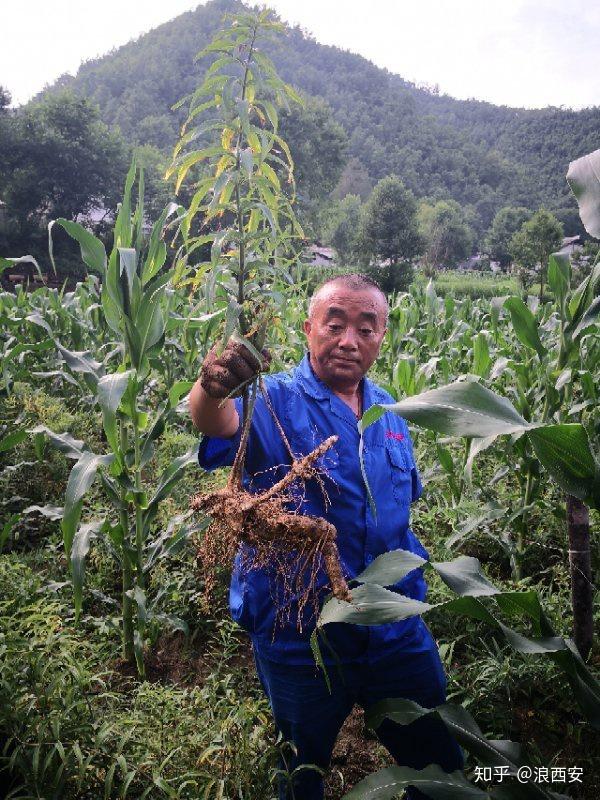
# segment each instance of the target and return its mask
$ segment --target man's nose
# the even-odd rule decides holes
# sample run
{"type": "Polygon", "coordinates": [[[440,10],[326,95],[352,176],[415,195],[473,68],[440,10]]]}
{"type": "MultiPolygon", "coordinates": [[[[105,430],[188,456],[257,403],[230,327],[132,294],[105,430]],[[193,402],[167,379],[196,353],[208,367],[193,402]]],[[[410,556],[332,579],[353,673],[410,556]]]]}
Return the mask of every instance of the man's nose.
{"type": "Polygon", "coordinates": [[[347,326],[344,331],[339,342],[339,347],[345,349],[357,349],[358,343],[358,337],[357,333],[351,326],[347,326]]]}

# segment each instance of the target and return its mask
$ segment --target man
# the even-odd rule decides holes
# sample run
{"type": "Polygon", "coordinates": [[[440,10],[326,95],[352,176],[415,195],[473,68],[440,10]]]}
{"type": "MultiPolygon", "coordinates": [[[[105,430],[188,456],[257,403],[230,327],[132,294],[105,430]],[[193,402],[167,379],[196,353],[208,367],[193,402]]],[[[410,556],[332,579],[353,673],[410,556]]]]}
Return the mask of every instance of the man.
{"type": "MultiPolygon", "coordinates": [[[[290,463],[290,454],[274,417],[278,419],[295,457],[306,454],[327,437],[336,434],[339,441],[323,458],[324,480],[307,482],[302,499],[301,512],[323,517],[335,525],[342,568],[348,580],[356,576],[380,554],[400,547],[428,558],[428,554],[409,527],[409,507],[422,493],[407,424],[389,412],[365,431],[363,451],[365,470],[377,510],[373,517],[359,460],[357,421],[371,404],[393,402],[391,397],[365,377],[377,357],[386,329],[388,308],[385,296],[370,278],[353,273],[328,280],[313,294],[304,328],[309,352],[293,371],[265,377],[268,402],[260,394],[256,402],[246,456],[246,485],[249,491],[264,491],[284,475],[290,463]]],[[[286,739],[294,742],[297,753],[288,765],[289,772],[301,763],[327,769],[338,731],[356,702],[365,708],[386,697],[405,697],[429,708],[445,702],[446,678],[434,640],[420,616],[376,627],[333,623],[326,627],[327,640],[338,658],[323,650],[331,682],[331,694],[315,662],[308,642],[316,619],[305,620],[292,600],[287,625],[275,627],[275,601],[283,597],[274,577],[261,569],[242,571],[239,553],[234,566],[230,594],[231,615],[251,636],[258,676],[273,710],[276,725],[286,739]]],[[[197,428],[205,434],[199,453],[199,462],[206,470],[231,464],[240,440],[241,400],[228,398],[262,368],[243,346],[231,342],[219,357],[211,350],[190,396],[191,416],[197,428]]],[[[385,720],[376,733],[398,763],[418,769],[435,762],[448,772],[463,768],[462,751],[440,721],[426,716],[404,727],[385,720]]],[[[300,769],[293,780],[296,800],[321,800],[324,792],[321,770],[300,769]]],[[[420,567],[390,589],[423,601],[428,590],[420,567]]],[[[329,590],[325,570],[319,572],[317,587],[321,601],[329,590]]],[[[286,781],[280,782],[280,799],[286,799],[286,781]]],[[[412,787],[406,797],[425,797],[412,787]]]]}

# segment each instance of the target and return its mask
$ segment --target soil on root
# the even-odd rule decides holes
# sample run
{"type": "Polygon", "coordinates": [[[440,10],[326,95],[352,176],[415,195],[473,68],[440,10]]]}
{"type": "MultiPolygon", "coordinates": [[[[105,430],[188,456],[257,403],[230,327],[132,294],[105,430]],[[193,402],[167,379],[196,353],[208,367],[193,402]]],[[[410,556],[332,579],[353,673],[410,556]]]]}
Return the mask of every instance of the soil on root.
{"type": "Polygon", "coordinates": [[[333,753],[331,764],[325,779],[325,800],[338,800],[364,778],[384,767],[389,766],[395,763],[392,757],[376,738],[374,734],[365,727],[363,710],[356,705],[346,720],[339,733],[333,753]]]}
{"type": "Polygon", "coordinates": [[[204,578],[206,607],[209,609],[218,566],[229,566],[243,543],[248,546],[239,568],[244,572],[254,569],[265,569],[275,578],[274,585],[282,591],[275,591],[273,598],[276,611],[275,629],[290,621],[294,604],[297,609],[296,625],[301,632],[305,609],[317,616],[319,608],[319,594],[316,588],[319,570],[325,569],[333,595],[341,600],[351,601],[351,594],[343,573],[336,542],[336,528],[324,518],[299,513],[305,483],[312,478],[323,484],[318,461],[337,440],[337,436],[331,436],[303,458],[293,458],[289,472],[269,489],[255,494],[247,492],[241,487],[241,444],[226,486],[214,492],[197,494],[192,500],[191,509],[211,516],[211,524],[197,544],[197,562],[204,578]]]}

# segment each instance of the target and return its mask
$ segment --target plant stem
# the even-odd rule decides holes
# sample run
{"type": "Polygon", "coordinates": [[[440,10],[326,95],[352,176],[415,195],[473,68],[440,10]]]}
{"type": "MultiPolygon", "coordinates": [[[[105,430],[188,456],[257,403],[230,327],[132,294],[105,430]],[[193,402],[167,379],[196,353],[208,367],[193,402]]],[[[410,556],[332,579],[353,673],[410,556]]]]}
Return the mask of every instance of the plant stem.
{"type": "Polygon", "coordinates": [[[571,576],[571,592],[573,615],[573,638],[582,658],[586,659],[591,649],[593,641],[593,589],[591,567],[589,512],[587,506],[578,498],[572,495],[567,495],[566,505],[567,517],[567,527],[569,546],[569,560],[571,576]]]}
{"type": "MultiPolygon", "coordinates": [[[[134,632],[133,617],[134,605],[133,600],[128,593],[133,589],[133,575],[127,551],[129,544],[129,521],[127,508],[128,504],[125,498],[126,493],[124,488],[121,493],[121,503],[119,511],[119,521],[123,532],[122,561],[122,599],[123,633],[122,651],[124,660],[133,664],[134,658],[134,632]]],[[[128,440],[126,422],[120,420],[120,447],[123,460],[128,448],[128,440]]]]}

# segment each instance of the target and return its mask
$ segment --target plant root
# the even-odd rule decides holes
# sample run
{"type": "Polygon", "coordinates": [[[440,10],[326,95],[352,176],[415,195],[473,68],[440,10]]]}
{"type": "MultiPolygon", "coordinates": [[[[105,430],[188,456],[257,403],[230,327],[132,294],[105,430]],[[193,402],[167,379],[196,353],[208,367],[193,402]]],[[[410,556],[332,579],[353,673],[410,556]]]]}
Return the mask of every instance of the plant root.
{"type": "Polygon", "coordinates": [[[283,589],[282,597],[273,597],[276,607],[276,627],[290,620],[291,600],[296,598],[298,605],[297,625],[301,632],[303,611],[310,603],[314,613],[318,613],[318,597],[315,589],[318,570],[322,565],[327,574],[333,595],[341,600],[351,601],[351,594],[342,571],[336,541],[336,528],[325,519],[301,514],[292,508],[298,501],[297,489],[312,477],[320,481],[320,471],[315,462],[337,441],[337,436],[331,436],[307,455],[299,459],[293,459],[288,473],[268,490],[257,494],[251,494],[240,488],[235,470],[231,471],[227,486],[215,492],[195,495],[191,504],[192,509],[209,514],[213,520],[198,545],[198,561],[205,575],[205,600],[207,604],[214,588],[216,570],[218,566],[229,566],[241,543],[249,545],[253,552],[240,563],[240,569],[275,568],[275,574],[283,589]]]}

